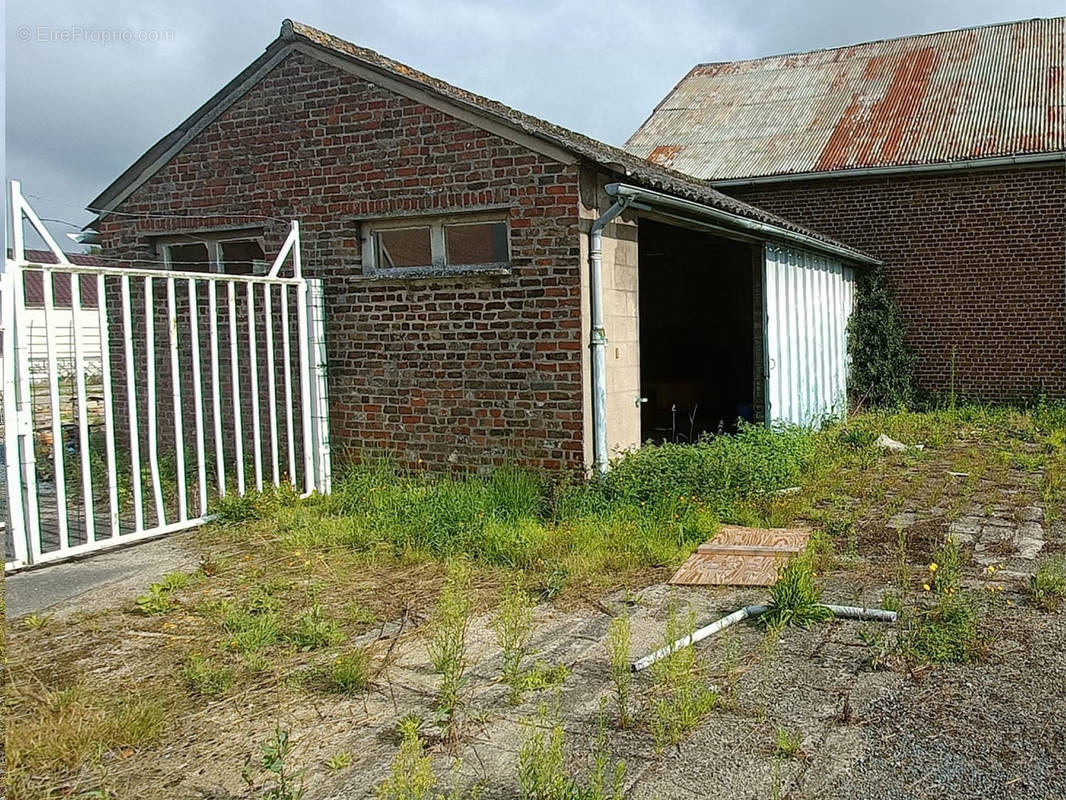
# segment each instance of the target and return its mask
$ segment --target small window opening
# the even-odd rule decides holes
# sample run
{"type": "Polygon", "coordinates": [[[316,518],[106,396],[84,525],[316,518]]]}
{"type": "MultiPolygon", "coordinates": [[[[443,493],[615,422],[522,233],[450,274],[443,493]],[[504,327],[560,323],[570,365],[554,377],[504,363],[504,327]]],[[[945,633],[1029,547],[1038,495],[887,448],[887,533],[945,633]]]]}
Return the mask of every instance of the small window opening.
{"type": "Polygon", "coordinates": [[[170,266],[174,269],[183,271],[202,272],[213,272],[213,262],[206,243],[192,243],[190,244],[175,244],[167,246],[170,266]]]}
{"type": "Polygon", "coordinates": [[[262,248],[258,241],[252,240],[221,242],[222,272],[229,274],[250,275],[266,272],[266,259],[262,248]]]}
{"type": "Polygon", "coordinates": [[[382,268],[428,266],[433,264],[432,246],[430,228],[425,227],[402,228],[379,230],[374,233],[375,260],[377,265],[382,268]]]}
{"type": "Polygon", "coordinates": [[[446,225],[444,229],[445,235],[446,260],[448,265],[463,265],[503,263],[508,261],[508,244],[507,225],[503,222],[481,222],[477,223],[446,225]]]}

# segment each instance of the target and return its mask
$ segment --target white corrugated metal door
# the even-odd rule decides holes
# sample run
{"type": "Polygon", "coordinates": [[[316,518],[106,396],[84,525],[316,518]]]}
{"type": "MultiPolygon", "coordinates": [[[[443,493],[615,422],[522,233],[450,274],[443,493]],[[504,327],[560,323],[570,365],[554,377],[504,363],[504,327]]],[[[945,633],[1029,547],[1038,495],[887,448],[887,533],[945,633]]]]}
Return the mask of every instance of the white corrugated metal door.
{"type": "Polygon", "coordinates": [[[838,261],[815,253],[768,243],[764,249],[764,278],[763,285],[765,328],[766,419],[772,422],[786,422],[806,426],[817,425],[827,418],[841,417],[846,411],[846,386],[847,364],[846,328],[854,303],[854,270],[838,261]]]}

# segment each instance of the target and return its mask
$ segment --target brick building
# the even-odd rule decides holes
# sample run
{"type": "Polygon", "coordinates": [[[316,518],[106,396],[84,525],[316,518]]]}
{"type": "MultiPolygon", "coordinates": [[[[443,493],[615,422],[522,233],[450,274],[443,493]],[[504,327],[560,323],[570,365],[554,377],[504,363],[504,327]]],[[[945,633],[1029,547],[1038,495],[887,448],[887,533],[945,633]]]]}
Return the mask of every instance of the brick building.
{"type": "Polygon", "coordinates": [[[747,61],[698,65],[687,74],[625,145],[629,151],[702,180],[738,198],[824,232],[879,258],[903,311],[920,386],[932,392],[955,391],[977,399],[1013,399],[1039,392],[1066,398],[1066,100],[1064,96],[1064,18],[1024,21],[747,61]]]}
{"type": "Polygon", "coordinates": [[[850,308],[854,269],[877,261],[859,250],[735,199],[700,181],[436,80],[382,56],[298,23],[284,22],[281,35],[247,69],[142,157],[90,204],[107,258],[178,268],[244,273],[257,271],[285,238],[290,218],[301,221],[304,271],[324,281],[332,448],[343,457],[388,452],[401,463],[436,469],[479,469],[517,460],[537,468],[581,470],[652,437],[681,439],[729,426],[739,417],[808,421],[844,410],[844,323],[850,308]],[[787,362],[765,356],[800,319],[804,320],[787,362]]]}

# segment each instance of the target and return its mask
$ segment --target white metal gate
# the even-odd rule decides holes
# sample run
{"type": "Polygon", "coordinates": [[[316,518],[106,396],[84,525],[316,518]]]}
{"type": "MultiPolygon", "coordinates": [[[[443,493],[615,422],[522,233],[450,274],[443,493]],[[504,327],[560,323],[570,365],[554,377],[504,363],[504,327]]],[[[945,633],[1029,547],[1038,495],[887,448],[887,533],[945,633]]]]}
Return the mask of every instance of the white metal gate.
{"type": "Polygon", "coordinates": [[[771,422],[784,422],[806,426],[818,425],[826,419],[843,417],[847,409],[847,326],[854,304],[854,270],[829,257],[789,247],[767,244],[764,249],[763,291],[765,330],[766,419],[771,422]]]}
{"type": "Polygon", "coordinates": [[[289,235],[266,276],[253,276],[72,264],[12,181],[9,198],[12,227],[11,251],[1,279],[3,347],[3,440],[7,509],[5,572],[197,526],[212,519],[212,498],[289,484],[300,494],[330,491],[330,470],[322,282],[302,277],[298,223],[292,221],[289,235]],[[74,370],[67,376],[57,370],[54,277],[68,275],[71,309],[77,317],[84,287],[94,285],[98,299],[94,332],[99,335],[100,369],[89,369],[85,351],[86,331],[73,328],[74,370]],[[24,283],[26,272],[40,272],[43,285],[47,374],[31,372],[24,283]],[[24,219],[39,233],[58,263],[31,263],[25,260],[24,219]]]}

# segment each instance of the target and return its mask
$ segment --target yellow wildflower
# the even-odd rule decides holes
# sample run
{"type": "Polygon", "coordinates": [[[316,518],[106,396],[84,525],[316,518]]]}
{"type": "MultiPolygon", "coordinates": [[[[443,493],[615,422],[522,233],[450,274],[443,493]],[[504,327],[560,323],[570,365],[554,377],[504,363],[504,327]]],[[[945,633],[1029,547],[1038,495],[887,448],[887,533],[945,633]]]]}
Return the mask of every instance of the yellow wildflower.
{"type": "Polygon", "coordinates": [[[930,572],[934,572],[938,569],[938,565],[934,562],[929,564],[928,568],[930,572]]]}
{"type": "Polygon", "coordinates": [[[924,591],[930,591],[930,587],[931,588],[929,584],[923,584],[923,587],[924,591]]]}

